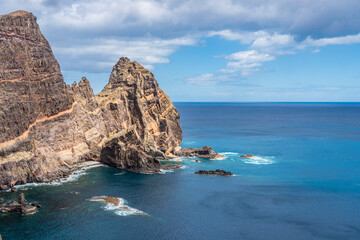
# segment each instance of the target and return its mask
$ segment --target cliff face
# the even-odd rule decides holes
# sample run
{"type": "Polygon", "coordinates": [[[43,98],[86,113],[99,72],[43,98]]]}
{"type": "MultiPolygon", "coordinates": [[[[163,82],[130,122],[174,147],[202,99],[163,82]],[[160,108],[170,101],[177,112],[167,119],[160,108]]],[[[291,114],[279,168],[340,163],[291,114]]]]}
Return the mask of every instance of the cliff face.
{"type": "Polygon", "coordinates": [[[78,163],[88,160],[101,161],[117,168],[143,173],[153,173],[161,171],[158,159],[173,154],[182,140],[182,132],[179,122],[179,115],[169,98],[159,87],[154,75],[136,62],[132,62],[127,58],[121,58],[112,70],[109,82],[101,93],[95,96],[88,80],[84,77],[78,84],[74,83],[71,87],[65,84],[58,64],[47,41],[41,33],[35,17],[31,13],[20,11],[0,16],[0,185],[12,185],[28,182],[49,181],[68,174],[78,163]]]}

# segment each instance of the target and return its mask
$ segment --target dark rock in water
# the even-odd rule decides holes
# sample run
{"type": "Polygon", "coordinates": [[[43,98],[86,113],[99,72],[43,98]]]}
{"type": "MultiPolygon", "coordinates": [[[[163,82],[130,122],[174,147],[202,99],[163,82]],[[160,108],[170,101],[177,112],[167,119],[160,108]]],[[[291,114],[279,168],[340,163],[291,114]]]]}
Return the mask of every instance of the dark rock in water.
{"type": "Polygon", "coordinates": [[[234,175],[230,172],[218,169],[214,170],[216,171],[211,170],[209,171],[204,170],[200,170],[196,172],[195,173],[195,174],[210,175],[224,175],[229,176],[234,175]]]}
{"type": "Polygon", "coordinates": [[[18,201],[13,201],[0,204],[0,211],[3,212],[7,213],[10,212],[15,212],[20,213],[24,215],[32,214],[37,212],[37,208],[41,208],[41,206],[39,204],[35,203],[27,203],[25,197],[23,193],[20,193],[18,197],[18,201]]]}
{"type": "Polygon", "coordinates": [[[17,188],[13,187],[11,188],[11,192],[17,192],[19,190],[17,188]]]}
{"type": "Polygon", "coordinates": [[[42,206],[40,204],[36,203],[31,203],[31,205],[37,207],[38,208],[42,208],[42,206]]]}
{"type": "Polygon", "coordinates": [[[179,164],[175,164],[167,163],[169,164],[165,164],[161,166],[161,169],[164,170],[169,170],[178,169],[184,166],[179,164]]]}
{"type": "Polygon", "coordinates": [[[193,148],[182,148],[174,152],[174,153],[176,156],[187,157],[197,157],[210,159],[214,159],[222,156],[220,155],[213,150],[212,147],[204,146],[204,147],[199,149],[193,148]]]}
{"type": "Polygon", "coordinates": [[[26,201],[24,193],[20,193],[18,197],[18,203],[23,205],[26,204],[26,201]]]}
{"type": "Polygon", "coordinates": [[[20,214],[26,215],[33,214],[37,212],[37,207],[30,204],[27,204],[22,206],[20,212],[22,213],[20,214]]]}

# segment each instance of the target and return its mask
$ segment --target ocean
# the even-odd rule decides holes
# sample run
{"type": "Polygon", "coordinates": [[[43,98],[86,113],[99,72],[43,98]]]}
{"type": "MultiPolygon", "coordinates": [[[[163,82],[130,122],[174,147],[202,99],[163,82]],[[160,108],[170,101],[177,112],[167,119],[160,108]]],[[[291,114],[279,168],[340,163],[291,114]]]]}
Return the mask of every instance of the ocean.
{"type": "MultiPolygon", "coordinates": [[[[184,139],[181,146],[199,148],[207,144],[226,157],[219,160],[212,160],[192,158],[180,158],[186,168],[155,175],[139,175],[104,166],[98,166],[79,172],[68,181],[53,185],[26,185],[20,188],[30,202],[34,200],[43,206],[37,214],[26,216],[0,213],[0,233],[4,240],[32,240],[79,239],[83,240],[144,239],[227,239],[262,240],[336,240],[360,240],[360,103],[174,103],[180,113],[184,139]],[[212,170],[217,169],[231,171],[236,176],[208,176],[193,174],[198,170],[212,170]],[[117,207],[98,201],[89,201],[95,196],[110,196],[119,198],[121,205],[117,207]],[[252,159],[240,158],[241,154],[251,154],[256,157],[252,159]]],[[[0,201],[15,199],[19,193],[0,192],[0,201]]]]}

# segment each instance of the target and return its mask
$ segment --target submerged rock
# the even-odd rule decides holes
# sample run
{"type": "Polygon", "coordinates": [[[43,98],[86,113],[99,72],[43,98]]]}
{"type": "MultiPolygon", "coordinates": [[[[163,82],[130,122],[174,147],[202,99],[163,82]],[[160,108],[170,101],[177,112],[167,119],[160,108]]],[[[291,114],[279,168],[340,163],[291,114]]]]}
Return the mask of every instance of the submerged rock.
{"type": "Polygon", "coordinates": [[[240,157],[245,158],[254,158],[254,156],[249,154],[243,154],[245,155],[241,155],[240,157]]]}
{"type": "Polygon", "coordinates": [[[209,171],[205,170],[200,170],[196,172],[195,173],[195,174],[210,175],[228,175],[226,176],[234,175],[230,172],[218,169],[214,170],[216,171],[212,170],[209,171]]]}
{"type": "Polygon", "coordinates": [[[35,203],[27,203],[27,202],[23,193],[20,193],[18,197],[18,201],[13,201],[0,204],[0,211],[3,212],[7,213],[10,212],[15,212],[20,213],[24,215],[28,215],[31,214],[36,213],[38,208],[42,208],[41,207],[39,204],[35,203]]]}
{"type": "Polygon", "coordinates": [[[116,197],[104,196],[100,196],[98,197],[93,197],[90,199],[88,200],[93,201],[100,201],[105,203],[111,207],[107,208],[108,209],[113,209],[117,215],[123,216],[134,215],[148,215],[148,214],[144,212],[126,205],[126,201],[124,199],[116,197]]]}
{"type": "Polygon", "coordinates": [[[164,170],[171,170],[178,169],[183,167],[184,166],[179,164],[175,164],[167,163],[169,164],[165,164],[161,166],[161,169],[164,170]]]}

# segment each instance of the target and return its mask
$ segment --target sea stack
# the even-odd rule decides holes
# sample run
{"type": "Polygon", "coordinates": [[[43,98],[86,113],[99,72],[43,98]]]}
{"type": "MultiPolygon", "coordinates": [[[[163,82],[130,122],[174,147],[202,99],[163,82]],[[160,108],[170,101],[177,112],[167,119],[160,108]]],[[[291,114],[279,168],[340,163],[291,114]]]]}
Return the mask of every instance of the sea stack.
{"type": "Polygon", "coordinates": [[[164,166],[158,160],[171,158],[177,155],[196,156],[211,158],[217,155],[210,147],[188,150],[178,147],[182,140],[182,132],[179,113],[169,98],[160,88],[153,74],[138,63],[122,56],[112,69],[109,82],[99,94],[95,95],[87,78],[83,77],[79,83],[74,82],[71,87],[65,83],[57,61],[48,42],[41,32],[34,15],[25,11],[19,11],[0,16],[0,190],[7,190],[15,185],[30,182],[49,182],[68,175],[84,161],[99,161],[117,168],[138,173],[161,173],[160,169],[179,168],[173,164],[164,166]]]}
{"type": "Polygon", "coordinates": [[[24,10],[0,16],[0,184],[2,189],[6,189],[14,185],[29,182],[46,182],[65,176],[81,162],[89,160],[101,161],[117,168],[140,173],[153,173],[160,172],[159,158],[163,158],[172,153],[182,140],[182,132],[179,115],[169,98],[159,87],[154,75],[139,64],[124,57],[117,62],[112,71],[109,82],[101,93],[95,96],[88,80],[84,78],[78,83],[69,86],[64,82],[59,65],[55,58],[48,42],[42,34],[33,14],[24,10]]]}

